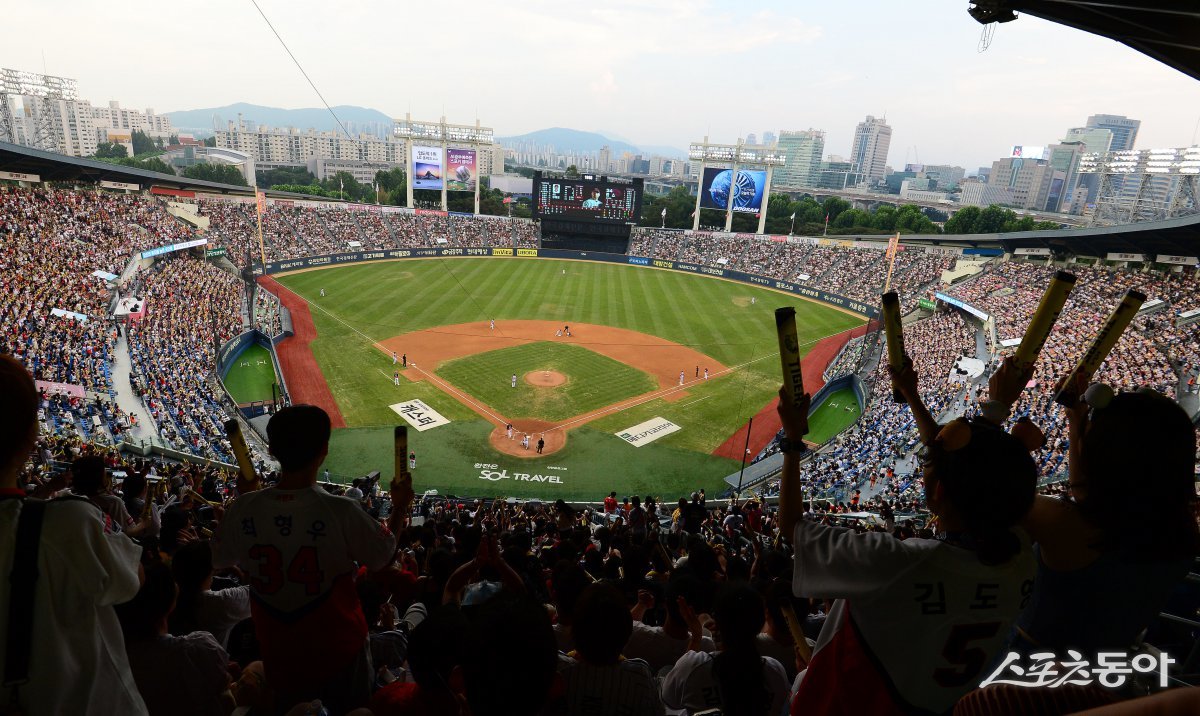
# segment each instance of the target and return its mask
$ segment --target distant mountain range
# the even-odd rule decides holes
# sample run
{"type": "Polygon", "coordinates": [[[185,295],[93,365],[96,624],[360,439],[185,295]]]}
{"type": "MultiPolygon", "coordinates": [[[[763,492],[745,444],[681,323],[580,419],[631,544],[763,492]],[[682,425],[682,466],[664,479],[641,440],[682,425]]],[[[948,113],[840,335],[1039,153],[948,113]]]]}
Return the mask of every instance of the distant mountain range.
{"type": "Polygon", "coordinates": [[[636,146],[627,142],[607,137],[603,134],[566,128],[555,127],[514,136],[498,137],[497,141],[509,147],[525,143],[541,146],[550,145],[558,153],[589,153],[598,151],[604,146],[608,146],[614,158],[619,158],[623,153],[640,154],[645,157],[656,155],[672,158],[683,158],[687,155],[683,150],[674,147],[655,145],[636,146]]]}
{"type": "MultiPolygon", "coordinates": [[[[286,109],[243,103],[237,103],[220,107],[166,112],[175,128],[186,131],[191,130],[210,132],[215,128],[224,129],[228,121],[236,121],[240,112],[242,119],[256,125],[265,125],[278,128],[295,127],[302,130],[313,129],[320,131],[340,131],[334,119],[326,108],[310,108],[286,109]]],[[[350,133],[389,134],[394,119],[389,115],[374,109],[343,105],[332,108],[350,133]]]]}
{"type": "MultiPolygon", "coordinates": [[[[254,125],[265,125],[277,128],[295,127],[301,130],[341,131],[334,119],[325,108],[286,109],[243,103],[236,103],[220,107],[166,112],[174,127],[180,130],[208,134],[215,129],[224,129],[229,121],[237,121],[239,112],[243,120],[254,125]]],[[[686,158],[686,151],[675,147],[655,145],[636,145],[595,132],[556,127],[539,130],[516,136],[498,137],[499,142],[509,147],[528,142],[538,146],[553,146],[556,153],[589,153],[598,151],[607,145],[616,159],[626,152],[646,157],[657,155],[672,158],[686,158]]],[[[384,137],[390,134],[393,118],[384,112],[369,108],[344,105],[332,108],[351,134],[366,133],[384,137]]]]}

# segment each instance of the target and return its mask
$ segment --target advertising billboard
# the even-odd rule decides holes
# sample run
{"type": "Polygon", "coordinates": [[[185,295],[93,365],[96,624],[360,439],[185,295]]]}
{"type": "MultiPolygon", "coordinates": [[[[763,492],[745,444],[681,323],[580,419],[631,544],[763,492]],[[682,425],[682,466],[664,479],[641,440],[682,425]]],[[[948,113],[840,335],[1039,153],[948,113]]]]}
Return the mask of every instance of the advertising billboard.
{"type": "Polygon", "coordinates": [[[755,170],[739,169],[735,180],[730,169],[712,168],[705,168],[701,190],[701,207],[724,211],[728,207],[730,194],[733,193],[733,212],[755,213],[760,212],[765,191],[766,177],[766,170],[755,170]]]}
{"type": "Polygon", "coordinates": [[[458,191],[475,192],[477,177],[477,158],[476,151],[472,149],[447,148],[446,157],[446,187],[448,191],[458,191]]]}
{"type": "Polygon", "coordinates": [[[1011,152],[1011,157],[1015,158],[1036,159],[1045,159],[1046,149],[1044,146],[1021,145],[1012,145],[1011,152]]]}
{"type": "Polygon", "coordinates": [[[534,199],[534,217],[540,217],[626,223],[637,222],[641,209],[640,185],[621,184],[595,179],[564,179],[536,176],[533,183],[534,199]]]}
{"type": "Polygon", "coordinates": [[[414,145],[412,149],[413,171],[413,189],[429,189],[440,190],[443,186],[442,148],[438,147],[427,147],[414,145]]]}

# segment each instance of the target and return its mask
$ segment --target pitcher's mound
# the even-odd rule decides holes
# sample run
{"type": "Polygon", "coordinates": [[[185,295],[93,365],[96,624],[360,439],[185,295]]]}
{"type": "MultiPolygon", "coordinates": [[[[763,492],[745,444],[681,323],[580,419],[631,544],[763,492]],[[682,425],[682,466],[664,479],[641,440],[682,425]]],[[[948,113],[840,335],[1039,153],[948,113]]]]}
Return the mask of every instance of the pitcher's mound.
{"type": "Polygon", "coordinates": [[[530,372],[524,375],[525,382],[536,387],[557,387],[567,383],[567,377],[559,372],[551,370],[540,370],[530,372]]]}

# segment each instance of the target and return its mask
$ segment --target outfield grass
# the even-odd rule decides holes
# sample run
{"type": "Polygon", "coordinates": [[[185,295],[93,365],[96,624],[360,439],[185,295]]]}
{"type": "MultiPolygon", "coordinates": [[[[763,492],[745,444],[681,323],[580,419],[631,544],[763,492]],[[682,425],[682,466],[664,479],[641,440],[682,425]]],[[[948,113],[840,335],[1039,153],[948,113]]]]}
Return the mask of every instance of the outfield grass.
{"type": "Polygon", "coordinates": [[[809,418],[809,433],[806,439],[816,443],[822,443],[844,430],[855,422],[860,416],[861,411],[854,392],[852,388],[843,388],[830,394],[823,403],[809,418]],[[847,406],[851,406],[851,410],[846,410],[847,406]]]}
{"type": "Polygon", "coordinates": [[[273,397],[272,387],[276,384],[276,375],[269,351],[259,343],[253,343],[234,361],[224,380],[230,394],[237,403],[248,403],[258,401],[270,401],[273,397]]]}
{"type": "Polygon", "coordinates": [[[438,375],[510,418],[536,418],[549,421],[560,421],[657,389],[657,383],[651,375],[577,345],[541,341],[487,352],[446,362],[436,370],[438,375]],[[558,371],[567,377],[568,383],[555,388],[535,387],[523,381],[525,373],[544,370],[558,371]],[[511,377],[516,374],[517,388],[512,388],[511,377]]]}
{"type": "MultiPolygon", "coordinates": [[[[571,433],[566,448],[547,458],[580,474],[603,471],[610,487],[598,487],[601,494],[647,477],[664,494],[718,484],[737,464],[709,454],[775,395],[780,381],[773,310],[782,305],[797,306],[798,334],[805,351],[819,340],[863,323],[857,316],[770,290],[712,278],[624,265],[519,258],[467,258],[396,261],[343,266],[282,276],[280,282],[310,301],[318,336],[311,346],[349,427],[393,426],[399,419],[388,405],[419,397],[453,423],[411,437],[418,443],[440,443],[470,462],[508,463],[485,443],[489,426],[470,410],[427,381],[392,386],[391,358],[371,344],[409,332],[445,325],[488,320],[532,319],[609,325],[647,333],[691,347],[736,370],[713,380],[688,385],[685,395],[673,401],[658,399],[595,421],[571,433]],[[658,415],[683,429],[637,449],[615,438],[613,434],[658,415]]],[[[437,463],[439,490],[475,495],[481,480],[465,478],[450,459],[437,463]]],[[[355,449],[337,438],[330,455],[331,465],[363,465],[355,449]]],[[[567,481],[556,491],[548,485],[535,486],[544,495],[591,498],[593,485],[574,487],[567,481]]],[[[513,368],[504,367],[503,380],[495,385],[506,390],[513,368]]],[[[390,463],[380,463],[369,469],[390,470],[390,463]]],[[[562,371],[574,379],[577,372],[573,366],[562,371]]],[[[520,494],[515,482],[505,494],[520,494]]]]}

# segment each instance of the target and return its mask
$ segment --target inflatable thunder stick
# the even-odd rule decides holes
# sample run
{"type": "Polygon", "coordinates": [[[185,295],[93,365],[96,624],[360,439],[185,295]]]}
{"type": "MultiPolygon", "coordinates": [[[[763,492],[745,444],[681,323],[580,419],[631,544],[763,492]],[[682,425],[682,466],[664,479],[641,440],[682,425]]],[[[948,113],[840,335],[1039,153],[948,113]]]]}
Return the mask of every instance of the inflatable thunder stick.
{"type": "Polygon", "coordinates": [[[800,652],[806,663],[812,660],[812,651],[802,630],[800,622],[792,605],[789,597],[785,597],[783,602],[780,604],[780,608],[792,637],[795,646],[800,652]]]}
{"type": "Polygon", "coordinates": [[[224,422],[224,427],[239,468],[239,472],[244,482],[248,484],[257,486],[258,478],[251,459],[247,445],[239,424],[236,419],[231,419],[224,422]]]}
{"type": "MultiPolygon", "coordinates": [[[[889,291],[881,296],[881,304],[883,324],[887,346],[888,364],[894,371],[899,372],[903,367],[906,356],[903,338],[899,299],[897,293],[893,291],[889,291]]],[[[893,398],[896,403],[902,403],[906,402],[899,392],[900,391],[893,389],[893,398]]]]}
{"type": "Polygon", "coordinates": [[[801,357],[798,342],[795,317],[795,309],[791,307],[783,307],[775,309],[775,316],[785,392],[793,406],[799,407],[798,399],[804,392],[802,377],[801,357]]]}
{"type": "Polygon", "coordinates": [[[1058,383],[1055,399],[1059,404],[1067,406],[1073,405],[1080,397],[1076,383],[1079,375],[1089,379],[1099,368],[1139,310],[1146,299],[1145,295],[1130,288],[1113,311],[1073,370],[1058,383]]]}
{"type": "Polygon", "coordinates": [[[396,426],[394,432],[394,461],[395,467],[394,480],[399,479],[403,476],[409,473],[407,460],[408,453],[407,430],[407,426],[396,426]]]}
{"type": "Polygon", "coordinates": [[[1076,282],[1076,277],[1069,272],[1058,270],[1048,285],[1032,317],[1024,335],[1014,355],[1014,361],[1023,372],[1035,364],[1040,353],[1076,282]]]}

